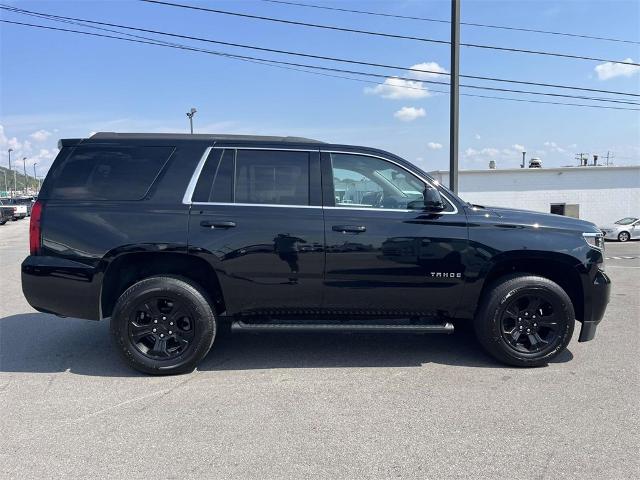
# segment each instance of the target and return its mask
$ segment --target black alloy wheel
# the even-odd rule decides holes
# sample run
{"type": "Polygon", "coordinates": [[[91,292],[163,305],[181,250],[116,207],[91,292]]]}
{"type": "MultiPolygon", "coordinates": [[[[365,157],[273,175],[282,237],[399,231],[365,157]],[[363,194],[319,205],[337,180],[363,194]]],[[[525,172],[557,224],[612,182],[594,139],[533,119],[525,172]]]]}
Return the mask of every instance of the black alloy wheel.
{"type": "Polygon", "coordinates": [[[128,324],[128,333],[130,341],[140,353],[154,360],[168,360],[178,357],[187,351],[191,345],[195,334],[195,323],[193,319],[194,315],[185,305],[175,298],[164,297],[151,297],[141,302],[134,308],[128,324]]]}
{"type": "Polygon", "coordinates": [[[187,373],[193,370],[206,355],[213,344],[216,334],[216,317],[207,293],[197,284],[186,278],[167,276],[154,276],[139,281],[131,286],[120,296],[113,309],[110,329],[116,348],[131,367],[146,373],[160,375],[187,373]]]}
{"type": "Polygon", "coordinates": [[[517,352],[528,354],[539,353],[557,343],[565,323],[563,317],[556,315],[558,308],[554,306],[555,301],[541,293],[524,293],[510,301],[502,313],[500,325],[502,337],[508,345],[517,352]]]}

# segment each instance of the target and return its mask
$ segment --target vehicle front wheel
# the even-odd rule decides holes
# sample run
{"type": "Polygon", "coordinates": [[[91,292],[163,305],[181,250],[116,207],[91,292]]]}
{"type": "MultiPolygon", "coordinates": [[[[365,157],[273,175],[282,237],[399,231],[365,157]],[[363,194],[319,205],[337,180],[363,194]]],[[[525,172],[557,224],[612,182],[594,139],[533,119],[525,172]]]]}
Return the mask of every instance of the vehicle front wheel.
{"type": "Polygon", "coordinates": [[[622,231],[618,236],[618,240],[621,242],[625,242],[629,240],[630,239],[630,235],[628,232],[622,231]]]}
{"type": "Polygon", "coordinates": [[[570,298],[560,286],[552,281],[543,277],[527,275],[512,275],[498,280],[488,287],[487,293],[478,311],[474,322],[477,338],[486,351],[501,362],[514,366],[533,367],[545,365],[552,359],[565,350],[572,337],[575,321],[574,309],[570,298]]]}
{"type": "Polygon", "coordinates": [[[112,338],[118,350],[131,367],[145,373],[161,375],[176,374],[191,372],[206,355],[212,346],[216,333],[216,319],[206,294],[200,287],[180,278],[165,276],[149,277],[136,283],[122,294],[114,307],[110,327],[112,338]]]}

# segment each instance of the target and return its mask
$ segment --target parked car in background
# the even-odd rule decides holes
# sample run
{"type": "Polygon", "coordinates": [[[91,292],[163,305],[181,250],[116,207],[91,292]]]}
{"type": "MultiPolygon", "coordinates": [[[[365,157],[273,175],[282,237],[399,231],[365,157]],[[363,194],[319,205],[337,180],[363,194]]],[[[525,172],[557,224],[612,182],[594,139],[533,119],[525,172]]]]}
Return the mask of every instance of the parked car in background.
{"type": "Polygon", "coordinates": [[[25,218],[27,215],[27,205],[21,204],[15,204],[12,199],[3,199],[2,201],[3,205],[12,208],[12,215],[11,219],[14,221],[25,218]]]}
{"type": "Polygon", "coordinates": [[[610,240],[617,240],[621,242],[625,242],[634,239],[640,238],[640,218],[636,217],[625,217],[612,224],[601,227],[605,239],[610,240]]]}
{"type": "Polygon", "coordinates": [[[25,206],[26,208],[26,216],[30,216],[31,214],[32,207],[34,203],[34,198],[30,196],[26,197],[15,197],[11,199],[10,198],[10,203],[14,205],[21,206],[25,206]]]}
{"type": "Polygon", "coordinates": [[[0,199],[0,225],[4,225],[8,220],[13,220],[14,208],[13,206],[5,205],[3,201],[3,200],[0,199]]]}
{"type": "Polygon", "coordinates": [[[544,365],[568,347],[576,321],[581,323],[579,342],[592,340],[609,300],[610,281],[603,268],[604,236],[593,223],[563,216],[468,204],[414,165],[390,153],[372,148],[331,144],[300,138],[214,135],[144,134],[99,133],[88,139],[64,140],[34,205],[30,226],[30,254],[22,263],[22,289],[27,301],[37,310],[70,317],[98,320],[110,317],[110,330],[117,350],[132,368],[156,375],[191,371],[210,349],[219,331],[227,329],[255,332],[324,331],[451,333],[457,325],[471,323],[485,351],[506,364],[527,367],[544,365]]]}

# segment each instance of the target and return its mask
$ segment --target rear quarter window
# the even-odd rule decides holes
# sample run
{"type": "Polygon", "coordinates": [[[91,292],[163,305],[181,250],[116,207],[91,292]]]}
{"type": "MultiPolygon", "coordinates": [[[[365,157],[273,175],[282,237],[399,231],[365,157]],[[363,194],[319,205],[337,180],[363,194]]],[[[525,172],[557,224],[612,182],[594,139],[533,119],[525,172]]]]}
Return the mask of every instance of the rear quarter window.
{"type": "Polygon", "coordinates": [[[81,145],[76,147],[67,155],[60,158],[60,162],[52,173],[52,182],[47,189],[48,199],[97,200],[139,200],[144,197],[174,150],[174,147],[158,146],[143,146],[137,147],[81,145]]]}

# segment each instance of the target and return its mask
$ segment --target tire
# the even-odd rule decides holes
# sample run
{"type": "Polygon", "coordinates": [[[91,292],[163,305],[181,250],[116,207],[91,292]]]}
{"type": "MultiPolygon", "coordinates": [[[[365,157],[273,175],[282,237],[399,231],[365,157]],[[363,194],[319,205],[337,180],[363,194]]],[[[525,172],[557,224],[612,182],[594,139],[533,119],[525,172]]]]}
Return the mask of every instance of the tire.
{"type": "Polygon", "coordinates": [[[156,375],[171,375],[191,372],[210,350],[216,335],[216,319],[206,293],[197,285],[185,279],[167,276],[157,276],[141,280],[126,290],[117,301],[113,311],[110,327],[112,339],[117,349],[130,367],[145,373],[156,375]]]}
{"type": "Polygon", "coordinates": [[[620,232],[618,236],[618,240],[621,242],[626,242],[630,239],[630,235],[628,232],[624,231],[622,232],[620,232]]]}
{"type": "Polygon", "coordinates": [[[571,339],[574,330],[575,316],[573,305],[568,295],[559,285],[548,279],[537,276],[518,274],[501,278],[488,287],[474,320],[474,325],[478,341],[489,354],[501,362],[509,365],[521,367],[536,367],[545,365],[560,353],[565,350],[571,339]]]}

